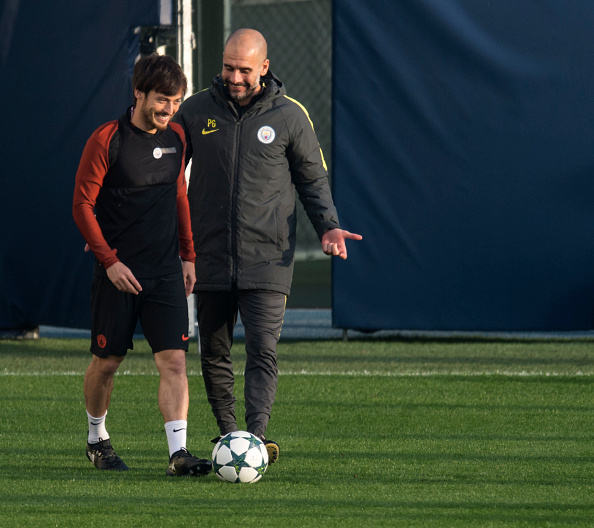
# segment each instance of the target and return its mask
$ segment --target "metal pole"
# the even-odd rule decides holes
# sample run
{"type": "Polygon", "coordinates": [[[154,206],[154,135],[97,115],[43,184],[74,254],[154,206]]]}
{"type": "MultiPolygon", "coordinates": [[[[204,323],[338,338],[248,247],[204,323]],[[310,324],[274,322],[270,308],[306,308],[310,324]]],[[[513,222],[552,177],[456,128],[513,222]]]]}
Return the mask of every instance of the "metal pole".
{"type": "Polygon", "coordinates": [[[228,38],[232,31],[232,21],[231,10],[232,4],[231,0],[224,0],[224,18],[223,25],[224,41],[228,38]]]}
{"type": "Polygon", "coordinates": [[[192,0],[178,0],[177,5],[177,18],[178,34],[177,59],[185,74],[188,80],[188,87],[187,96],[194,94],[193,73],[194,68],[193,61],[193,51],[196,46],[196,42],[192,22],[192,0]]]}

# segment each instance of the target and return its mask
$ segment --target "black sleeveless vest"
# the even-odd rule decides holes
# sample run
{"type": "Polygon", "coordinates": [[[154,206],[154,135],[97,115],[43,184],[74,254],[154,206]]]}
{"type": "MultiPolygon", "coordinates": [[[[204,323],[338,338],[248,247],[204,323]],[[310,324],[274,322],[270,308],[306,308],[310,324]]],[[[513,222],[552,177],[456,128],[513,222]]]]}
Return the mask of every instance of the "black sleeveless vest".
{"type": "MultiPolygon", "coordinates": [[[[129,113],[118,121],[118,129],[112,137],[109,147],[109,168],[96,202],[96,217],[107,243],[117,251],[117,257],[132,270],[136,278],[148,278],[171,274],[180,271],[179,245],[177,217],[177,181],[184,162],[182,140],[171,127],[152,135],[131,125],[129,113]]],[[[96,273],[104,275],[105,271],[100,265],[95,267],[96,273]]]]}

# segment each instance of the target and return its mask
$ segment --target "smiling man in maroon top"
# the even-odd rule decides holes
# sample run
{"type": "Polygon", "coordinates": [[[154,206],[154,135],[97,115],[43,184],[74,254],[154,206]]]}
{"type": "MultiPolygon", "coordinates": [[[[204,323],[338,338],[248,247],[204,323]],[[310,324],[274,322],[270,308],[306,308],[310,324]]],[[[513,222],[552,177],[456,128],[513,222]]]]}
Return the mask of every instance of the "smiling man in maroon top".
{"type": "Polygon", "coordinates": [[[195,257],[184,173],[185,139],[182,127],[169,121],[177,111],[187,88],[187,81],[179,65],[169,56],[152,55],[141,59],[136,65],[132,82],[135,103],[121,119],[103,124],[90,137],[83,152],[76,177],[72,216],[96,259],[91,294],[92,323],[91,342],[92,360],[85,375],[84,390],[88,421],[87,456],[97,468],[107,470],[128,470],[127,466],[114,451],[105,424],[113,386],[113,378],[128,349],[133,349],[133,336],[138,320],[153,351],[156,364],[160,374],[159,407],[164,419],[169,449],[169,463],[166,474],[172,476],[186,475],[199,476],[207,474],[212,468],[211,462],[192,456],[186,449],[187,418],[189,399],[185,354],[188,349],[188,317],[186,297],[192,292],[195,282],[195,257]]]}

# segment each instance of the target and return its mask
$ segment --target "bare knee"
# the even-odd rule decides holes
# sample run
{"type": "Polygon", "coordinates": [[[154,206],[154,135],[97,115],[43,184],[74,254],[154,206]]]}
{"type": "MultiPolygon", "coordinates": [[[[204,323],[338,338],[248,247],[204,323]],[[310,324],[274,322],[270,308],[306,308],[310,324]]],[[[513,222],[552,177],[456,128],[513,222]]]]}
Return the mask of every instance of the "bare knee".
{"type": "Polygon", "coordinates": [[[124,357],[114,356],[109,356],[105,358],[101,358],[94,355],[86,373],[93,373],[94,375],[106,378],[110,378],[114,376],[124,357]]]}
{"type": "Polygon", "coordinates": [[[162,376],[186,376],[186,355],[184,350],[165,350],[155,353],[155,359],[158,370],[162,376]]]}

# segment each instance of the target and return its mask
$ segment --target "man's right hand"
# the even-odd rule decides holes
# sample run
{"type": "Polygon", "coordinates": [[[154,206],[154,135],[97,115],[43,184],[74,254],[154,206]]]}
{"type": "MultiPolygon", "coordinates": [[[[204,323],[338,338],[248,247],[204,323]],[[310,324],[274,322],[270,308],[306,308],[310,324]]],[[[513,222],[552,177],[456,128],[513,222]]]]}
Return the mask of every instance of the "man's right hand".
{"type": "Polygon", "coordinates": [[[135,294],[136,296],[143,289],[134,276],[130,269],[121,262],[117,262],[106,270],[108,277],[118,290],[122,292],[135,294]]]}

